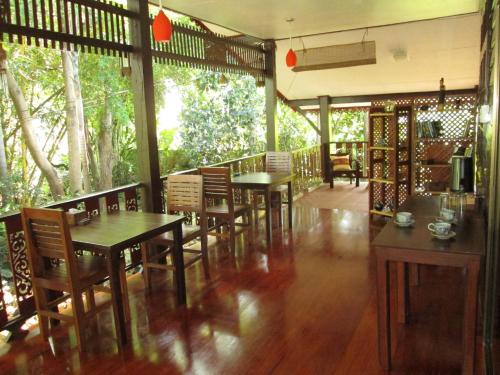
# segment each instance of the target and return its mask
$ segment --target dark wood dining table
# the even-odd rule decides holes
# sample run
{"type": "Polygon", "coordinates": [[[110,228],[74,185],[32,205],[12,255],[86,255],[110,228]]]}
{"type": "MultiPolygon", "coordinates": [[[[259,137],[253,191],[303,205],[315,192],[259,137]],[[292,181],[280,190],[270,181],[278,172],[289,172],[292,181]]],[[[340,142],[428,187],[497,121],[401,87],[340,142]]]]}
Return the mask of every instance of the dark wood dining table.
{"type": "Polygon", "coordinates": [[[439,240],[432,237],[427,227],[429,223],[435,222],[439,209],[439,203],[437,197],[409,197],[406,203],[398,210],[412,212],[415,220],[414,226],[406,228],[400,228],[391,222],[387,223],[371,244],[375,252],[377,261],[378,324],[379,357],[381,365],[385,370],[391,370],[391,334],[389,262],[396,262],[404,267],[398,267],[397,287],[398,299],[398,322],[407,322],[409,302],[408,271],[408,264],[420,264],[440,266],[460,267],[465,270],[466,280],[465,284],[463,330],[463,351],[462,374],[473,374],[474,368],[477,309],[478,283],[481,261],[484,253],[485,223],[481,215],[472,209],[466,210],[464,216],[452,229],[457,235],[451,240],[439,240]]]}
{"type": "Polygon", "coordinates": [[[127,341],[125,321],[119,273],[120,269],[120,255],[122,251],[137,244],[148,240],[164,232],[173,231],[174,245],[173,253],[176,270],[176,288],[178,304],[186,304],[186,295],[183,254],[182,249],[182,228],[183,216],[119,210],[111,213],[102,214],[94,217],[88,225],[71,227],[71,236],[75,248],[89,250],[102,254],[106,257],[108,270],[110,275],[110,286],[112,291],[111,295],[113,307],[116,333],[119,347],[123,347],[127,341]]]}
{"type": "Polygon", "coordinates": [[[272,186],[287,185],[288,201],[288,222],[289,228],[292,228],[292,217],[293,199],[292,182],[295,175],[288,173],[279,173],[255,172],[232,177],[232,185],[236,188],[263,191],[265,204],[266,234],[267,243],[272,243],[272,227],[271,196],[272,186]]]}

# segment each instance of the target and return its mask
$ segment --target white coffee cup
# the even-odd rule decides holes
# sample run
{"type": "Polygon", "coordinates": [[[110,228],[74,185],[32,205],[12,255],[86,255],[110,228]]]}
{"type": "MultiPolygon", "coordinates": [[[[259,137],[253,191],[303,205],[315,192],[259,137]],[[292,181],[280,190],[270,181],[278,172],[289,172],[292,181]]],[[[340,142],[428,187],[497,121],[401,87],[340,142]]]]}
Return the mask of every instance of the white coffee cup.
{"type": "Polygon", "coordinates": [[[399,212],[396,214],[396,218],[397,222],[402,223],[407,223],[411,222],[412,218],[412,213],[408,212],[399,212]]]}
{"type": "Polygon", "coordinates": [[[451,209],[443,208],[440,212],[441,216],[444,220],[451,221],[454,219],[455,215],[455,211],[451,209]]]}
{"type": "Polygon", "coordinates": [[[448,235],[451,229],[451,225],[450,223],[446,223],[440,222],[438,223],[432,223],[428,224],[428,229],[433,232],[439,235],[448,235]]]}

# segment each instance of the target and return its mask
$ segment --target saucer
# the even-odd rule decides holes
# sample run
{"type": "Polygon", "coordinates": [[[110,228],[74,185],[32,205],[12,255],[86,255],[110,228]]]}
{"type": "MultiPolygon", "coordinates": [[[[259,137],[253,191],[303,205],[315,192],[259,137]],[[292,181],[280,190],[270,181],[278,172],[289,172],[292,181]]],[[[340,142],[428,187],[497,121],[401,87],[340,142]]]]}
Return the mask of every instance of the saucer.
{"type": "Polygon", "coordinates": [[[395,224],[399,227],[408,227],[412,226],[415,222],[414,218],[407,222],[398,222],[397,219],[394,219],[394,224],[395,224]]]}
{"type": "Polygon", "coordinates": [[[432,231],[431,230],[431,235],[436,238],[442,240],[447,240],[452,238],[456,236],[456,234],[454,231],[450,231],[449,233],[445,235],[441,235],[436,233],[432,231]]]}
{"type": "Polygon", "coordinates": [[[453,224],[457,224],[458,222],[459,221],[455,218],[451,220],[447,220],[441,217],[437,217],[434,219],[438,222],[441,222],[453,224]]]}

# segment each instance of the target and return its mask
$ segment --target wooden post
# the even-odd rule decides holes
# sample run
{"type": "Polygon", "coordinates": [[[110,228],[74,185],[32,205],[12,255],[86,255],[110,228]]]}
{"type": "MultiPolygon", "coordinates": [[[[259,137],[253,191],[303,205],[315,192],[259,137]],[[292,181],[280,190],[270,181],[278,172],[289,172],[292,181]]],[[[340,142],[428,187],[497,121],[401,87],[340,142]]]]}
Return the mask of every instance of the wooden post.
{"type": "Polygon", "coordinates": [[[276,72],[276,43],[272,40],[268,40],[264,42],[265,56],[265,65],[266,69],[265,82],[266,108],[266,126],[267,124],[266,137],[267,145],[266,147],[267,151],[277,151],[279,148],[277,123],[276,119],[277,115],[277,95],[276,72]]]}
{"type": "Polygon", "coordinates": [[[128,10],[138,13],[139,17],[130,21],[131,42],[136,52],[130,54],[130,61],[132,73],[132,87],[134,94],[134,101],[138,167],[141,181],[144,185],[142,199],[143,211],[162,212],[162,185],[160,177],[156,125],[152,57],[150,34],[150,24],[148,6],[148,2],[139,0],[128,0],[128,10]]]}
{"type": "Polygon", "coordinates": [[[325,183],[329,178],[330,170],[329,165],[330,167],[329,157],[330,159],[330,127],[329,123],[330,115],[329,105],[330,101],[330,96],[319,96],[320,114],[320,142],[322,146],[323,154],[323,176],[325,183]]]}

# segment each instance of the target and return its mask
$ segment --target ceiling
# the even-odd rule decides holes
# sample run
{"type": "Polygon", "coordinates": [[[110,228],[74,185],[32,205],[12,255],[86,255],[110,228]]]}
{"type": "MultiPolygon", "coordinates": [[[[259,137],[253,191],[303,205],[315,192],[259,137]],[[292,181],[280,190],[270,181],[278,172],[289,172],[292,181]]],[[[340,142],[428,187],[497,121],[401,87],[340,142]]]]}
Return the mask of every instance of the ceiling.
{"type": "MultiPolygon", "coordinates": [[[[278,90],[289,99],[313,98],[322,95],[343,96],[411,92],[434,91],[439,90],[439,79],[444,76],[447,89],[456,89],[471,88],[479,83],[480,33],[481,18],[478,13],[470,15],[369,29],[366,40],[375,40],[377,64],[334,69],[312,71],[295,73],[285,66],[285,56],[289,46],[289,41],[277,41],[277,78],[278,90]],[[406,59],[395,60],[394,50],[406,51],[406,59]]],[[[339,44],[361,42],[365,30],[358,30],[315,36],[294,40],[293,49],[309,48],[339,44]]]]}
{"type": "Polygon", "coordinates": [[[278,90],[288,99],[313,98],[322,95],[341,96],[430,91],[438,90],[440,77],[444,77],[447,89],[471,88],[478,84],[479,77],[480,29],[479,0],[258,0],[164,0],[162,4],[175,11],[203,20],[212,31],[229,36],[244,34],[260,38],[277,40],[277,78],[278,90]],[[290,17],[295,17],[292,30],[294,50],[360,42],[367,30],[366,40],[375,40],[377,64],[369,65],[295,73],[285,66],[285,55],[289,47],[290,26],[283,20],[290,17]],[[395,50],[403,51],[407,56],[402,59],[394,59],[395,50]]]}
{"type": "Polygon", "coordinates": [[[321,0],[169,0],[164,0],[163,5],[172,10],[218,25],[246,34],[264,39],[281,39],[290,37],[290,28],[285,19],[292,17],[295,19],[292,28],[292,35],[298,36],[369,27],[444,17],[479,11],[479,0],[321,0]]]}

